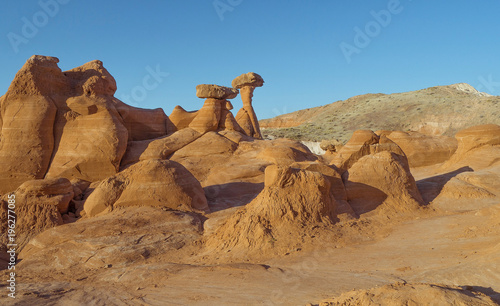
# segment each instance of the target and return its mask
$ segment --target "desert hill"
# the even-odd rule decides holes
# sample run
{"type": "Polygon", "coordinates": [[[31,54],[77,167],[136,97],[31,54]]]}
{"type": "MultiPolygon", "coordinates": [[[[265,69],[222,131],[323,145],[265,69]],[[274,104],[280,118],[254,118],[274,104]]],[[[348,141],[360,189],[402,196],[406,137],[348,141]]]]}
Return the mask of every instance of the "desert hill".
{"type": "Polygon", "coordinates": [[[1,305],[242,305],[367,304],[404,304],[436,302],[454,305],[474,304],[495,305],[500,299],[500,125],[488,123],[462,129],[452,136],[433,136],[413,131],[356,129],[346,143],[328,142],[325,155],[314,154],[298,140],[283,138],[264,140],[253,107],[253,92],[265,84],[262,76],[251,72],[235,77],[230,87],[211,84],[196,85],[196,95],[203,100],[199,110],[188,111],[177,105],[168,117],[163,111],[134,108],[115,98],[116,81],[98,60],[67,71],[59,70],[57,57],[32,56],[17,73],[7,93],[0,98],[0,279],[1,305]],[[242,106],[234,116],[233,109],[239,94],[242,106]],[[6,294],[16,294],[15,300],[6,294]]]}
{"type": "Polygon", "coordinates": [[[461,83],[447,86],[440,86],[409,92],[390,94],[368,94],[353,97],[343,101],[339,101],[326,105],[285,114],[269,119],[260,120],[260,125],[266,137],[285,137],[305,141],[321,141],[327,139],[337,139],[346,142],[355,130],[364,129],[379,130],[416,131],[431,135],[441,135],[452,136],[458,131],[469,127],[486,123],[500,124],[500,97],[480,92],[468,84],[461,83]]]}

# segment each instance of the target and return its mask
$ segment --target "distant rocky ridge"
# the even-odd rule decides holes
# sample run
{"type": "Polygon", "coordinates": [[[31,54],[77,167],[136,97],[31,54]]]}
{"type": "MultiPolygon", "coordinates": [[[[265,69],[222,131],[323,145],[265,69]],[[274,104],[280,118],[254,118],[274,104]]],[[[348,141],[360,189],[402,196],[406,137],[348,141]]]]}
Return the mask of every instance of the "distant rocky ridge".
{"type": "Polygon", "coordinates": [[[264,136],[268,138],[285,137],[305,141],[318,141],[333,139],[338,139],[344,142],[348,140],[354,131],[359,129],[405,131],[414,131],[433,136],[439,135],[452,136],[458,131],[472,126],[491,123],[500,125],[500,97],[480,92],[468,84],[461,83],[445,86],[438,86],[416,91],[391,94],[368,94],[353,97],[343,101],[339,101],[326,105],[307,109],[285,114],[269,119],[260,120],[260,125],[263,130],[264,136]]]}

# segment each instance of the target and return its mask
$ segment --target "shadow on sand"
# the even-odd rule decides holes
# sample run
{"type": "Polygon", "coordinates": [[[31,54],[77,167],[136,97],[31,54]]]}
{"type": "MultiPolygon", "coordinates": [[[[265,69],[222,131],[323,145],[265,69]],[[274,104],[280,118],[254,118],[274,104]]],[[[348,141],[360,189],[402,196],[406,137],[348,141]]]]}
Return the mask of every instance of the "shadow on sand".
{"type": "Polygon", "coordinates": [[[230,183],[222,184],[204,187],[205,194],[211,211],[214,212],[234,207],[237,207],[245,205],[251,202],[264,188],[264,183],[234,182],[230,183]]]}
{"type": "Polygon", "coordinates": [[[461,173],[466,172],[473,172],[474,170],[467,166],[465,166],[454,171],[423,179],[416,182],[418,188],[420,192],[425,203],[428,204],[434,200],[438,196],[442,190],[445,184],[454,177],[461,173]]]}

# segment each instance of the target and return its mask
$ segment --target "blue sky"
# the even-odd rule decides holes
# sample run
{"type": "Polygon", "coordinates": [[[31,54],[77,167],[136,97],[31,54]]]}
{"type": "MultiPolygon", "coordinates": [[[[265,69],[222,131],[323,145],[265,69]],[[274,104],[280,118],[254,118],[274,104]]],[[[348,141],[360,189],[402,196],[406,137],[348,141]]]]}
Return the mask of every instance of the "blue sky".
{"type": "MultiPolygon", "coordinates": [[[[204,102],[195,95],[196,84],[216,84],[230,86],[232,79],[241,74],[251,71],[261,74],[267,83],[254,94],[254,106],[261,119],[297,110],[326,104],[360,94],[404,92],[434,86],[465,82],[491,94],[500,95],[500,0],[470,1],[458,0],[454,1],[380,0],[373,1],[225,0],[180,1],[176,0],[126,1],[29,0],[25,1],[3,1],[0,15],[0,94],[5,93],[15,74],[32,54],[58,56],[60,69],[67,70],[95,59],[101,60],[118,82],[117,97],[143,108],[163,108],[168,116],[176,104],[188,110],[198,110],[204,102]],[[142,82],[151,70],[160,70],[160,81],[145,89],[142,82]],[[36,33],[22,30],[27,20],[36,28],[36,33]],[[346,56],[345,50],[356,51],[346,56]]],[[[239,97],[232,100],[236,111],[242,106],[239,97]]]]}

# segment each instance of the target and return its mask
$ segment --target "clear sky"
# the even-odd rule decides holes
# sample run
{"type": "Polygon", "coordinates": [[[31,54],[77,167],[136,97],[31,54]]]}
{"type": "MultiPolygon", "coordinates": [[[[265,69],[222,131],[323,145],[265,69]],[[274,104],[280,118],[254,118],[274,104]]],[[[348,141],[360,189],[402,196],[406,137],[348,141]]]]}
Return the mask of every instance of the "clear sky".
{"type": "MultiPolygon", "coordinates": [[[[302,0],[160,0],[130,1],[25,0],[21,1],[2,1],[0,15],[0,95],[5,93],[15,74],[32,54],[56,56],[63,71],[96,59],[102,60],[119,85],[116,96],[138,107],[149,108],[162,107],[168,116],[176,104],[188,110],[198,110],[204,101],[195,96],[196,84],[216,84],[230,86],[232,79],[241,74],[251,71],[261,74],[266,83],[255,91],[254,106],[260,119],[271,117],[287,112],[327,104],[359,94],[404,92],[434,86],[465,82],[491,94],[500,95],[500,0],[467,1],[369,0],[362,1],[302,0]],[[148,79],[146,89],[142,81],[155,70],[160,72],[148,79]]],[[[242,105],[239,97],[232,101],[236,112],[242,105]]]]}

